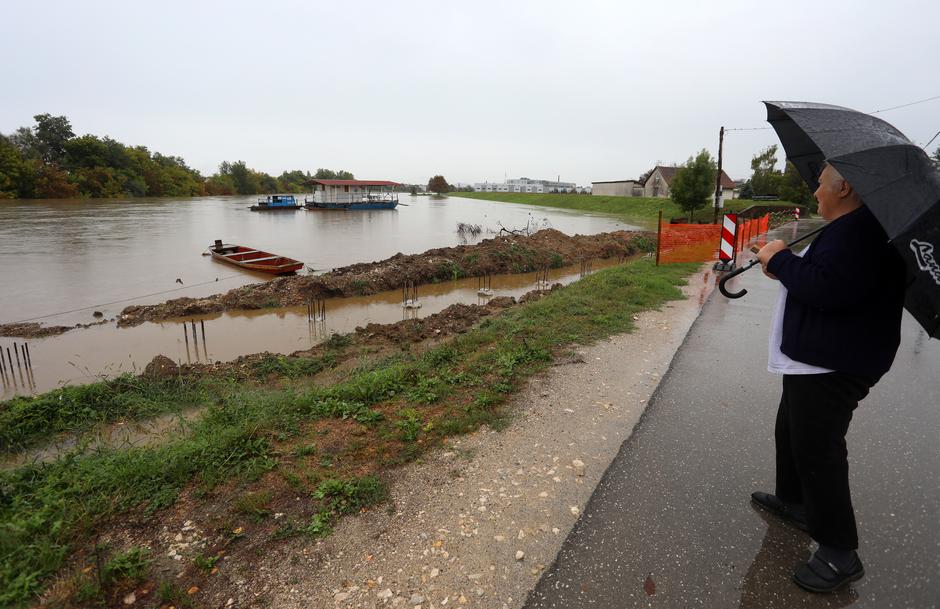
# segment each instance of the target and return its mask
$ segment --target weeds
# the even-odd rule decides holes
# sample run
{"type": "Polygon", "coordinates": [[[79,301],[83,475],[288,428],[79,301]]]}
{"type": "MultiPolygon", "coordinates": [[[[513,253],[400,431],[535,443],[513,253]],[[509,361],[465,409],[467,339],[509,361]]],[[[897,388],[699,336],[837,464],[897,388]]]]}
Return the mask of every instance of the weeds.
{"type": "Polygon", "coordinates": [[[211,572],[217,562],[221,559],[221,555],[215,555],[207,557],[202,555],[199,555],[194,558],[193,562],[196,567],[207,574],[211,572]]]}
{"type": "Polygon", "coordinates": [[[269,507],[273,495],[268,491],[246,493],[237,500],[235,506],[236,511],[249,517],[254,521],[259,522],[271,514],[269,507]]]}
{"type": "Polygon", "coordinates": [[[400,433],[400,438],[406,442],[413,442],[417,439],[423,425],[423,422],[417,410],[410,408],[405,408],[398,411],[399,418],[395,424],[400,433]]]}
{"type": "Polygon", "coordinates": [[[387,496],[387,489],[381,481],[373,475],[365,477],[347,480],[335,479],[328,479],[320,483],[314,493],[314,497],[324,501],[329,511],[336,515],[340,515],[355,512],[384,500],[387,496]]]}
{"type": "Polygon", "coordinates": [[[325,511],[320,511],[313,515],[305,526],[301,527],[301,532],[307,536],[313,538],[326,537],[331,531],[331,517],[329,512],[325,511]]]}
{"type": "Polygon", "coordinates": [[[289,378],[296,378],[306,376],[312,376],[324,370],[334,367],[336,363],[336,355],[329,354],[316,358],[291,357],[276,355],[268,356],[253,364],[256,374],[262,377],[266,377],[273,374],[289,378]]]}

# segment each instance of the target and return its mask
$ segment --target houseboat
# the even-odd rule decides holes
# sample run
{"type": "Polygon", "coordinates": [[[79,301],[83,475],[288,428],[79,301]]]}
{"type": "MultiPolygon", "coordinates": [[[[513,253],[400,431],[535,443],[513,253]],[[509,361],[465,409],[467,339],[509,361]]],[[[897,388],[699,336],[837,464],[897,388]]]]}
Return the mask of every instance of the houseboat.
{"type": "Polygon", "coordinates": [[[395,188],[401,186],[398,182],[379,180],[352,180],[312,179],[303,183],[311,188],[312,192],[305,197],[304,205],[307,209],[320,210],[360,210],[395,209],[398,204],[398,193],[395,188]]]}
{"type": "Polygon", "coordinates": [[[298,210],[303,207],[297,203],[294,195],[270,195],[266,197],[259,198],[256,205],[251,206],[249,209],[253,211],[283,211],[298,210]]]}

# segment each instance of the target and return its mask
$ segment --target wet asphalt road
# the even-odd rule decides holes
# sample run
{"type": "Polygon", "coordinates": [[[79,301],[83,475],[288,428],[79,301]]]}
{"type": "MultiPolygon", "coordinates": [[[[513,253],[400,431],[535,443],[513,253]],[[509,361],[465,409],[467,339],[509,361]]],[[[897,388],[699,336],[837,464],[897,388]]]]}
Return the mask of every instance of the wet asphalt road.
{"type": "MultiPolygon", "coordinates": [[[[781,378],[766,372],[767,338],[777,285],[754,269],[735,280],[750,293],[732,302],[715,291],[691,330],[639,424],[605,474],[574,530],[526,603],[528,608],[735,607],[759,609],[806,607],[940,607],[940,341],[930,339],[905,312],[901,346],[894,366],[856,410],[848,437],[851,483],[866,577],[836,595],[816,595],[802,591],[789,578],[814,547],[806,535],[751,508],[748,495],[755,489],[773,491],[773,428],[781,378]]],[[[778,233],[788,241],[794,229],[788,225],[778,233]]],[[[801,222],[800,232],[811,229],[811,221],[801,222]]]]}

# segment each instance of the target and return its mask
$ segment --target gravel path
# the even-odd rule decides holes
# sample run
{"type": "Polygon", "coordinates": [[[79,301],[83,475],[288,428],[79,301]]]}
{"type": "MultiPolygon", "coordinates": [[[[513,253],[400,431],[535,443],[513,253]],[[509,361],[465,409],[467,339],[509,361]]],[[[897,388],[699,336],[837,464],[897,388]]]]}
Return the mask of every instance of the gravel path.
{"type": "Polygon", "coordinates": [[[510,425],[500,433],[487,429],[456,439],[419,462],[401,469],[391,489],[392,500],[383,508],[345,519],[328,539],[317,542],[294,540],[277,552],[258,558],[250,587],[258,598],[234,597],[228,606],[266,605],[281,608],[355,607],[446,608],[451,607],[520,608],[547,566],[551,564],[603,474],[638,421],[710,291],[714,276],[703,269],[685,288],[686,299],[638,316],[637,330],[578,350],[578,356],[534,377],[508,408],[514,414],[510,425]]]}

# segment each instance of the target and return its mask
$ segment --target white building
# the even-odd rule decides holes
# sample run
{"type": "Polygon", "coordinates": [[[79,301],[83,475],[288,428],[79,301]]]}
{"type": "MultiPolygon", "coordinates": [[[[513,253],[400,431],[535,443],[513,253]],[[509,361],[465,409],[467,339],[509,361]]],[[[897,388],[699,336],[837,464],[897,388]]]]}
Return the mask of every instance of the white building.
{"type": "Polygon", "coordinates": [[[555,192],[566,193],[579,192],[582,190],[574,183],[545,180],[534,180],[524,177],[516,179],[509,179],[501,183],[492,182],[474,183],[473,188],[477,192],[541,193],[548,193],[555,192]]]}

